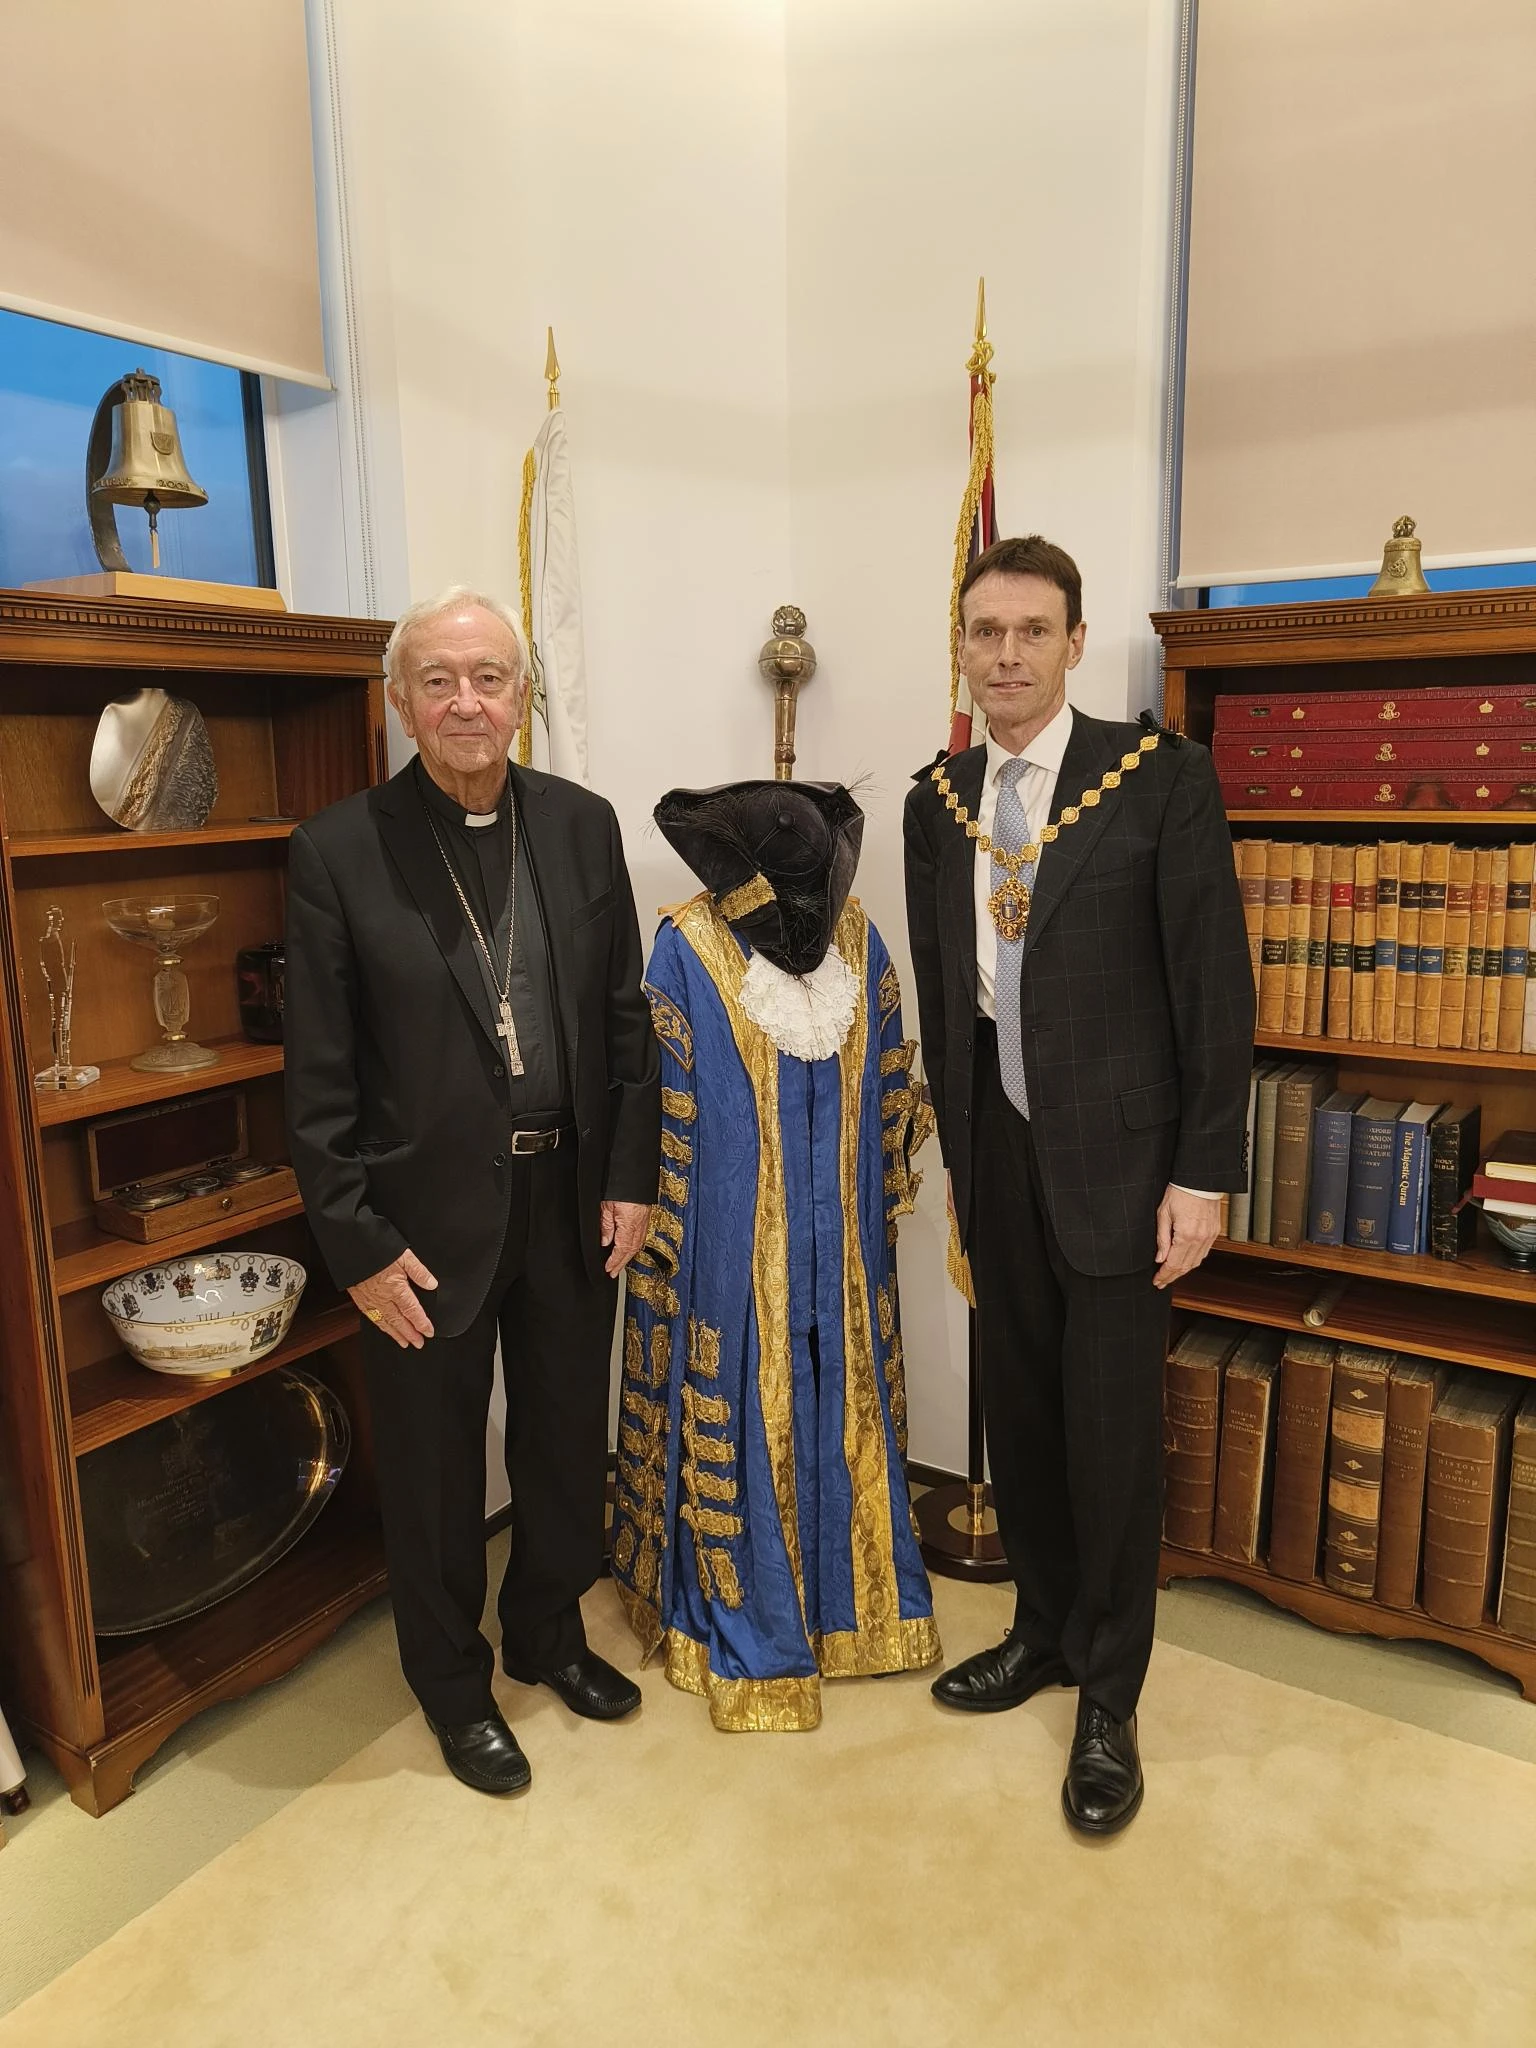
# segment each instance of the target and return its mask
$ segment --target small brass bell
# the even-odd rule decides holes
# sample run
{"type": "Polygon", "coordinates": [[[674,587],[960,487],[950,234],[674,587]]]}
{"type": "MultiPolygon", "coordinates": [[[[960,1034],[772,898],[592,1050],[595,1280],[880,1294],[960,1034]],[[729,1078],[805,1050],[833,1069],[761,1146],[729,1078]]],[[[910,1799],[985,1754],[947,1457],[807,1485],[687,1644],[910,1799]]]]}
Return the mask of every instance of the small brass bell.
{"type": "Polygon", "coordinates": [[[117,504],[141,504],[149,517],[152,565],[159,569],[158,515],[162,509],[205,506],[208,497],[186,471],[175,414],[161,403],[161,385],[153,376],[138,369],[109,388],[98,405],[92,427],[87,462],[88,504],[94,543],[103,568],[128,570],[113,508],[117,504]]]}
{"type": "Polygon", "coordinates": [[[1430,590],[1421,568],[1421,542],[1415,535],[1415,520],[1405,514],[1394,522],[1392,536],[1385,544],[1381,571],[1367,594],[1372,598],[1393,598],[1429,594],[1430,590]]]}

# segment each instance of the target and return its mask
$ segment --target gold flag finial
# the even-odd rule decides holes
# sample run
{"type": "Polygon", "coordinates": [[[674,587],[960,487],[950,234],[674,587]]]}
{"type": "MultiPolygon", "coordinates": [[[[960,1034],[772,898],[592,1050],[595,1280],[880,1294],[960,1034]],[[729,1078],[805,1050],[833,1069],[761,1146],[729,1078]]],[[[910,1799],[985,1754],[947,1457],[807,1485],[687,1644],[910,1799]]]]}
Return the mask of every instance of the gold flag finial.
{"type": "Polygon", "coordinates": [[[561,371],[554,341],[552,326],[547,331],[547,346],[546,363],[544,375],[549,388],[548,395],[549,410],[556,410],[560,405],[559,382],[561,371]]]}
{"type": "Polygon", "coordinates": [[[971,376],[983,378],[988,388],[996,380],[989,368],[994,352],[987,336],[986,323],[985,280],[983,275],[978,281],[977,308],[973,348],[966,367],[971,376]]]}

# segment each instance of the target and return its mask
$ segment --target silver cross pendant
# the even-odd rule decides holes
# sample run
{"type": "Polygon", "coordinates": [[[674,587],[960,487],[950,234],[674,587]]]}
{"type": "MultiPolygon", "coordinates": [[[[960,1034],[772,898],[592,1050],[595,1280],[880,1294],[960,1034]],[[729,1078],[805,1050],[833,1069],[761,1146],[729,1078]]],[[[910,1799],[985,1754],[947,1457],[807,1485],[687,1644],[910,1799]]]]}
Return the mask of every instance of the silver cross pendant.
{"type": "Polygon", "coordinates": [[[522,1076],[525,1071],[517,1037],[515,1023],[510,1003],[507,999],[501,999],[499,1006],[498,1034],[506,1041],[508,1071],[514,1076],[522,1076]]]}

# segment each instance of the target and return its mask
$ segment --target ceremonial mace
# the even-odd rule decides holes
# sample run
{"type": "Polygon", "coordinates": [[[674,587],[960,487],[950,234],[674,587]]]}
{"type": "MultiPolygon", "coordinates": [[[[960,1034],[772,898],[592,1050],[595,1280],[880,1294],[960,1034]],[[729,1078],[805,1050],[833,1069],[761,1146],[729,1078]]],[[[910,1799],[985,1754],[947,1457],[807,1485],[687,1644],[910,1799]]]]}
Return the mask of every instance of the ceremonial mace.
{"type": "Polygon", "coordinates": [[[797,698],[798,689],[813,676],[818,662],[814,648],[804,637],[806,622],[804,613],[792,604],[778,607],[772,621],[773,637],[763,644],[758,660],[759,671],[775,688],[775,780],[786,781],[793,779],[797,698]]]}

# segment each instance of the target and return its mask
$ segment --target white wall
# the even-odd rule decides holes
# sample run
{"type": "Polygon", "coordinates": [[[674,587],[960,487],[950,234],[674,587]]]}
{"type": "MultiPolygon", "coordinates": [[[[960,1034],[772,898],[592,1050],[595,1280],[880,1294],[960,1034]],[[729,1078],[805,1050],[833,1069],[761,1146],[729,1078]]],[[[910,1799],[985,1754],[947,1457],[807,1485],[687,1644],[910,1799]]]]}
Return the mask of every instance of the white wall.
{"type": "MultiPolygon", "coordinates": [[[[1153,700],[1145,612],[1157,600],[1156,497],[1175,0],[976,0],[963,12],[933,0],[511,0],[333,0],[381,611],[461,577],[516,595],[518,471],[543,405],[544,326],[555,324],[575,466],[591,687],[592,775],[622,819],[642,915],[697,886],[647,824],[664,788],[771,772],[771,698],[754,665],[777,603],[801,603],[822,665],[802,699],[799,773],[869,783],[861,894],[905,969],[898,816],[909,772],[936,749],[947,721],[947,579],[965,459],[965,364],[978,273],[985,270],[998,373],[999,507],[1005,530],[1043,529],[1079,556],[1091,629],[1077,701],[1110,713],[1153,700]]],[[[914,1457],[959,1468],[965,1449],[964,1321],[943,1277],[941,1182],[935,1151],[920,1213],[903,1228],[902,1272],[914,1457]]]]}

